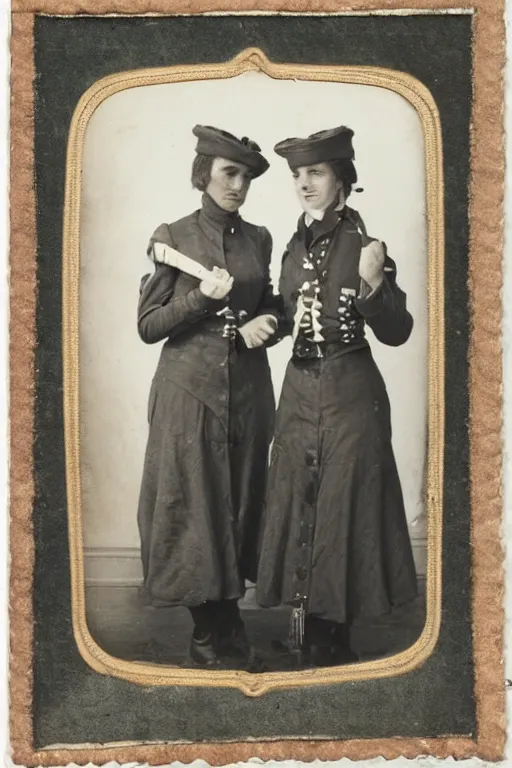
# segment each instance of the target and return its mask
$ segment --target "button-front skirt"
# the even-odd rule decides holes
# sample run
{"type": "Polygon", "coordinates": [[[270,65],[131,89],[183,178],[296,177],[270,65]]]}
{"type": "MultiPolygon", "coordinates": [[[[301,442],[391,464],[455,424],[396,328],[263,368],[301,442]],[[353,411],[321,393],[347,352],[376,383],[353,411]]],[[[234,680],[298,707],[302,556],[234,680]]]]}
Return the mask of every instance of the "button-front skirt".
{"type": "Polygon", "coordinates": [[[289,362],[279,405],[269,476],[264,536],[261,545],[257,590],[258,602],[264,606],[305,603],[307,613],[338,622],[350,621],[359,616],[373,617],[387,613],[393,605],[410,601],[416,596],[416,577],[399,478],[392,448],[389,402],[384,382],[368,348],[317,361],[289,362]]]}

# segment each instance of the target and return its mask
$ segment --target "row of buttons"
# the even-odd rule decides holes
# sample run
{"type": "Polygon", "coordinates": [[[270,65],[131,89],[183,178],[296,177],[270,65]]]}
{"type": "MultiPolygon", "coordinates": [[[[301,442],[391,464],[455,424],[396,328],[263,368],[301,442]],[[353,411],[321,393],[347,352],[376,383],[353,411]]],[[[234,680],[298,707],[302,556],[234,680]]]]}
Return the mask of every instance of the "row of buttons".
{"type": "Polygon", "coordinates": [[[307,506],[302,509],[303,515],[300,521],[298,538],[299,552],[299,559],[295,571],[295,576],[298,583],[295,598],[305,600],[307,599],[307,588],[304,583],[308,578],[310,570],[311,549],[313,545],[315,507],[318,491],[318,452],[312,449],[308,449],[305,453],[305,462],[312,472],[312,473],[304,491],[304,499],[307,506]]]}
{"type": "MultiPolygon", "coordinates": [[[[306,450],[305,455],[305,463],[313,474],[304,491],[304,500],[307,506],[303,511],[303,517],[300,521],[298,538],[299,552],[299,561],[295,570],[295,576],[298,583],[294,598],[298,601],[307,601],[307,587],[305,583],[309,574],[311,549],[313,545],[314,525],[313,519],[318,490],[318,453],[314,450],[306,450]]],[[[320,244],[321,250],[317,257],[311,250],[303,260],[303,269],[312,270],[320,266],[325,257],[330,240],[325,238],[320,244]]],[[[307,336],[313,333],[311,311],[301,319],[300,327],[307,336]],[[307,330],[303,329],[306,324],[311,325],[307,330]]],[[[318,299],[320,287],[317,279],[313,282],[315,298],[315,318],[317,322],[320,316],[321,305],[318,299]]],[[[300,291],[305,304],[314,302],[310,298],[304,295],[312,286],[305,282],[300,291]]],[[[325,268],[320,275],[325,278],[328,274],[325,268]]]]}

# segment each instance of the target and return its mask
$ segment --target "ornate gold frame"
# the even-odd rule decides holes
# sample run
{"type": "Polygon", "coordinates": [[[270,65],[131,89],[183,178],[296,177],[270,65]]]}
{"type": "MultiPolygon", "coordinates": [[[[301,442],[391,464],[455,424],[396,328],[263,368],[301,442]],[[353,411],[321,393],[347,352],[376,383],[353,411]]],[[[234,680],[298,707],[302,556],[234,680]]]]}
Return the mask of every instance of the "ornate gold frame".
{"type": "Polygon", "coordinates": [[[259,49],[248,48],[227,63],[137,70],[120,73],[99,80],[80,98],[71,123],[67,152],[63,247],[63,345],[65,444],[72,596],[72,614],[74,634],[81,655],[95,671],[146,685],[183,685],[239,688],[247,696],[258,696],[275,689],[336,683],[401,675],[417,667],[432,653],[438,638],[441,616],[442,511],[443,507],[444,425],[444,197],[441,127],[437,107],[428,89],[412,76],[384,68],[279,64],[269,61],[259,49]],[[341,667],[291,672],[275,672],[256,675],[239,671],[207,671],[124,661],[111,656],[100,648],[90,634],[86,621],[80,473],[79,366],[79,291],[81,172],[84,139],[89,120],[98,106],[111,95],[128,88],[175,82],[231,78],[251,70],[258,70],[273,78],[338,82],[375,86],[391,90],[405,98],[416,109],[421,121],[425,140],[426,196],[428,231],[428,326],[429,342],[428,365],[428,557],[426,587],[427,618],[422,634],[410,648],[390,658],[341,667]]]}

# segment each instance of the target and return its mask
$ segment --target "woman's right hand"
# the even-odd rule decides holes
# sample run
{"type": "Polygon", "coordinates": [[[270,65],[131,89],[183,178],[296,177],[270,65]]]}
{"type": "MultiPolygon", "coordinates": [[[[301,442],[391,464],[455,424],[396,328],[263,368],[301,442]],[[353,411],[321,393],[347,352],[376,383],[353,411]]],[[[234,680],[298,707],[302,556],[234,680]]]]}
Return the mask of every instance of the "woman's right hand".
{"type": "Polygon", "coordinates": [[[226,270],[216,267],[214,267],[212,271],[216,281],[211,281],[207,279],[201,281],[199,287],[202,293],[210,298],[219,300],[225,298],[229,293],[233,285],[233,279],[226,270]]]}
{"type": "Polygon", "coordinates": [[[262,346],[277,330],[277,318],[273,315],[259,315],[238,328],[239,333],[241,334],[245,342],[246,346],[250,349],[262,346]]]}

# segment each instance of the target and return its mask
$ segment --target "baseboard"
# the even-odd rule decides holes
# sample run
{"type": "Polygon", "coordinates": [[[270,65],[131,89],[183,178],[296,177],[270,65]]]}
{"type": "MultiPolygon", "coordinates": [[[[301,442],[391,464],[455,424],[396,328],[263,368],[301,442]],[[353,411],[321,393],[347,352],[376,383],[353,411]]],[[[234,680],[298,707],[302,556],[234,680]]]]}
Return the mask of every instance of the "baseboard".
{"type": "MultiPolygon", "coordinates": [[[[86,547],[84,552],[85,582],[86,586],[99,586],[118,587],[139,586],[142,582],[142,570],[139,549],[135,547],[131,548],[125,547],[116,548],[86,547]]],[[[413,554],[419,579],[424,578],[426,573],[427,551],[426,539],[412,539],[413,554]]]]}
{"type": "Polygon", "coordinates": [[[412,538],[411,541],[414,560],[418,577],[425,577],[427,569],[427,542],[426,538],[412,538]]]}
{"type": "Polygon", "coordinates": [[[142,582],[142,567],[139,548],[133,547],[106,548],[86,547],[84,551],[84,559],[85,581],[86,586],[101,586],[116,587],[139,586],[142,582]]]}

